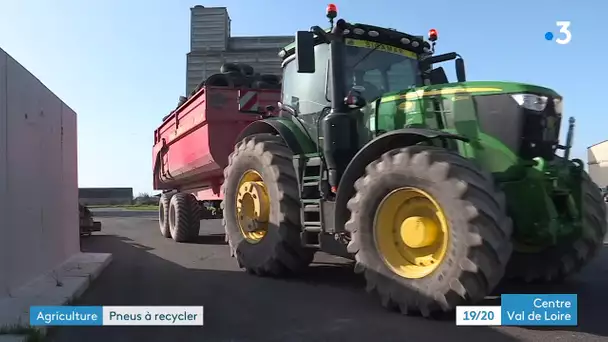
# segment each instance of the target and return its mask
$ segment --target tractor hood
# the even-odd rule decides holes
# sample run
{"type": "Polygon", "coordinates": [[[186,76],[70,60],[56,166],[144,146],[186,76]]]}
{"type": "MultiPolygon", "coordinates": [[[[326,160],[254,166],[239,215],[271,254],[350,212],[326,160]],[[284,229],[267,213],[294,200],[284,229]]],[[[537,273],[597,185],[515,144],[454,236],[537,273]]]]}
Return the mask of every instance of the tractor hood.
{"type": "Polygon", "coordinates": [[[374,103],[378,107],[373,111],[376,115],[371,117],[371,126],[382,132],[408,127],[423,127],[453,132],[484,144],[489,141],[495,141],[493,145],[505,147],[504,151],[493,150],[487,145],[481,153],[508,153],[507,159],[514,159],[518,156],[523,159],[530,159],[540,157],[551,160],[559,143],[559,134],[563,109],[562,97],[552,89],[529,84],[508,82],[475,81],[427,86],[383,95],[379,101],[374,103]]]}
{"type": "Polygon", "coordinates": [[[470,81],[472,82],[453,83],[427,86],[414,89],[384,94],[380,102],[388,102],[402,100],[414,100],[429,96],[465,94],[474,95],[511,94],[532,94],[548,96],[548,97],[561,99],[560,95],[552,89],[540,86],[522,83],[489,81],[470,81]]]}

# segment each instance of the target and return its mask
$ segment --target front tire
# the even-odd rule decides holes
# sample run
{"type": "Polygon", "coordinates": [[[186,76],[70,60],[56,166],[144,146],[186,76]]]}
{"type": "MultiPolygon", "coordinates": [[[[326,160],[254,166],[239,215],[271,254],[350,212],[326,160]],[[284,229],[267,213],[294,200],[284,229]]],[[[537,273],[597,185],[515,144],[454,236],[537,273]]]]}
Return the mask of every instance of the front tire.
{"type": "Polygon", "coordinates": [[[458,305],[480,301],[493,290],[502,277],[512,249],[510,238],[512,231],[512,221],[506,214],[505,196],[497,191],[490,176],[480,171],[468,160],[450,151],[433,147],[414,146],[392,150],[366,167],[366,174],[355,183],[356,195],[347,203],[352,215],[345,228],[351,233],[351,241],[348,246],[349,252],[354,253],[356,261],[356,272],[364,274],[369,292],[376,290],[384,307],[398,309],[403,313],[420,313],[427,318],[443,311],[451,311],[458,305]],[[430,240],[415,232],[427,229],[440,238],[430,240]],[[395,220],[388,221],[387,216],[377,215],[392,206],[395,220]],[[399,231],[398,235],[387,234],[390,227],[399,231]],[[409,195],[396,201],[394,196],[399,193],[409,195]],[[395,236],[394,244],[387,243],[387,236],[395,236]],[[402,205],[407,201],[415,199],[406,206],[402,205]]]}
{"type": "Polygon", "coordinates": [[[276,276],[298,272],[312,262],[314,251],[303,247],[301,241],[300,199],[297,178],[292,161],[293,153],[280,137],[269,134],[259,134],[246,138],[237,144],[234,151],[229,158],[229,163],[224,172],[225,181],[223,185],[224,199],[222,203],[223,215],[223,222],[232,257],[236,257],[239,266],[254,274],[276,276]]]}
{"type": "Polygon", "coordinates": [[[175,242],[192,242],[199,236],[200,228],[200,208],[197,200],[194,195],[187,193],[178,193],[173,195],[170,202],[168,219],[171,236],[175,242]]]}

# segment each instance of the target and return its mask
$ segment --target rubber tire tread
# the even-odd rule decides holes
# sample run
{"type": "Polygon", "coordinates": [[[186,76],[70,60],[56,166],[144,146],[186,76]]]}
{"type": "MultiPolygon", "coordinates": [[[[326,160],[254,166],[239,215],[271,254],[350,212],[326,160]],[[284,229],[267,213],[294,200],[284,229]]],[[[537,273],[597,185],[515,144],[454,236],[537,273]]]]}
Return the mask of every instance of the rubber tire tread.
{"type": "Polygon", "coordinates": [[[279,136],[264,133],[252,135],[237,143],[233,152],[229,157],[229,163],[224,172],[224,182],[222,188],[224,196],[221,206],[223,213],[222,221],[226,234],[226,239],[230,247],[231,256],[235,257],[239,266],[248,272],[257,275],[278,277],[297,273],[307,267],[314,259],[314,250],[303,247],[300,235],[302,228],[300,212],[301,205],[299,187],[293,161],[293,152],[279,136]],[[252,169],[260,173],[268,190],[271,205],[269,221],[269,230],[261,241],[255,244],[247,242],[243,236],[236,220],[236,193],[240,178],[247,169],[252,169]]]}
{"type": "Polygon", "coordinates": [[[200,207],[198,201],[194,195],[180,192],[172,196],[170,204],[176,212],[176,221],[174,225],[170,225],[171,236],[175,242],[193,242],[198,238],[200,230],[200,207]]]}
{"type": "Polygon", "coordinates": [[[583,234],[572,241],[565,241],[557,246],[538,253],[519,253],[515,251],[507,269],[507,277],[514,280],[522,280],[528,283],[537,283],[560,282],[569,276],[579,272],[596,256],[603,246],[607,229],[606,206],[598,187],[591,179],[586,171],[581,170],[581,192],[583,196],[582,205],[583,210],[582,215],[583,234]]]}
{"type": "Polygon", "coordinates": [[[160,197],[159,202],[159,225],[161,234],[166,238],[171,238],[171,234],[169,226],[169,209],[171,196],[169,196],[163,193],[160,197]]]}
{"type": "Polygon", "coordinates": [[[511,237],[513,229],[512,220],[507,216],[506,197],[495,185],[491,175],[478,169],[472,162],[449,150],[433,147],[416,145],[389,151],[367,166],[364,176],[355,181],[356,193],[347,204],[352,216],[344,228],[352,235],[347,249],[355,255],[355,272],[364,274],[367,284],[367,292],[377,292],[384,307],[400,311],[404,314],[421,314],[429,319],[441,313],[451,311],[458,305],[479,302],[495,288],[502,278],[512,250],[511,237]],[[420,279],[407,279],[398,275],[386,266],[374,241],[374,221],[375,213],[380,202],[391,191],[402,186],[412,186],[430,193],[442,206],[450,226],[450,243],[445,261],[434,272],[420,279]]]}

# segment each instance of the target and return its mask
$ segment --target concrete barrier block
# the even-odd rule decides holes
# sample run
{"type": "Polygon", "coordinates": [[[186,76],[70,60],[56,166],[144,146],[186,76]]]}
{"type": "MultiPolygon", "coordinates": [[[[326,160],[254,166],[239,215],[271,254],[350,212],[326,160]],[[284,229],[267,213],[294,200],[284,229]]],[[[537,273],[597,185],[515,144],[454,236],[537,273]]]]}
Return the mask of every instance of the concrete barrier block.
{"type": "Polygon", "coordinates": [[[26,342],[27,340],[27,336],[21,335],[14,335],[10,334],[12,335],[0,335],[0,342],[26,342]]]}
{"type": "MultiPolygon", "coordinates": [[[[11,293],[11,296],[0,299],[0,327],[21,326],[29,326],[30,306],[56,306],[68,304],[82,295],[91,283],[112,260],[111,254],[101,253],[79,253],[53,270],[11,293]]],[[[41,328],[43,334],[47,329],[41,328]]],[[[0,334],[0,337],[10,336],[0,334]]]]}

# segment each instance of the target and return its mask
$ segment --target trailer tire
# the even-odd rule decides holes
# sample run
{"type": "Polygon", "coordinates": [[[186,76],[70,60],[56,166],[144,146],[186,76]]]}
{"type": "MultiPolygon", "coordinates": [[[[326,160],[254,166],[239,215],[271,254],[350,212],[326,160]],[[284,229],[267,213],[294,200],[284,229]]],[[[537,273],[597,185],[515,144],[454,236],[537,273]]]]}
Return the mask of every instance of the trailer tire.
{"type": "Polygon", "coordinates": [[[224,171],[225,180],[223,184],[224,201],[222,202],[223,220],[227,240],[230,246],[231,256],[235,257],[239,266],[250,273],[265,276],[279,276],[296,273],[309,265],[314,258],[314,250],[303,247],[301,241],[300,197],[298,183],[292,160],[293,153],[280,137],[270,134],[256,134],[238,142],[229,158],[229,164],[224,171]],[[265,188],[266,208],[268,214],[261,226],[265,229],[257,241],[243,227],[243,220],[237,219],[237,196],[244,185],[244,176],[252,172],[260,177],[259,183],[265,188]]]}
{"type": "Polygon", "coordinates": [[[220,72],[223,73],[231,73],[229,72],[241,73],[241,69],[238,65],[237,63],[224,63],[220,68],[220,72]]]}
{"type": "Polygon", "coordinates": [[[553,282],[560,282],[569,276],[578,272],[595,257],[602,248],[607,230],[606,211],[606,205],[597,186],[591,179],[586,171],[582,170],[580,182],[582,199],[582,222],[583,230],[582,235],[573,240],[567,240],[556,246],[548,248],[538,253],[524,253],[515,251],[507,270],[507,277],[516,280],[522,280],[528,283],[553,282]]]}
{"type": "Polygon", "coordinates": [[[168,219],[170,202],[171,196],[164,193],[160,195],[159,204],[159,224],[161,235],[167,238],[171,238],[171,234],[169,226],[169,221],[168,219]]]}
{"type": "Polygon", "coordinates": [[[254,74],[254,69],[251,65],[243,63],[236,63],[236,65],[241,73],[245,76],[253,76],[254,74]]]}
{"type": "Polygon", "coordinates": [[[347,249],[355,255],[355,271],[365,276],[368,292],[376,291],[384,307],[400,311],[404,314],[419,313],[426,317],[434,317],[438,314],[451,311],[458,305],[478,302],[491,292],[502,278],[511,253],[512,220],[507,216],[505,195],[497,190],[490,175],[479,170],[470,161],[448,150],[425,146],[412,146],[390,151],[368,165],[364,176],[355,183],[356,193],[347,204],[352,216],[344,228],[352,235],[347,249]],[[433,228],[436,239],[427,240],[423,233],[416,237],[412,232],[433,228]],[[402,204],[411,200],[417,201],[406,206],[402,204]],[[425,254],[415,255],[425,249],[425,254]]]}
{"type": "Polygon", "coordinates": [[[192,194],[186,193],[178,193],[173,195],[170,202],[168,219],[171,236],[176,242],[192,242],[199,236],[200,228],[200,209],[198,201],[192,194]]]}

